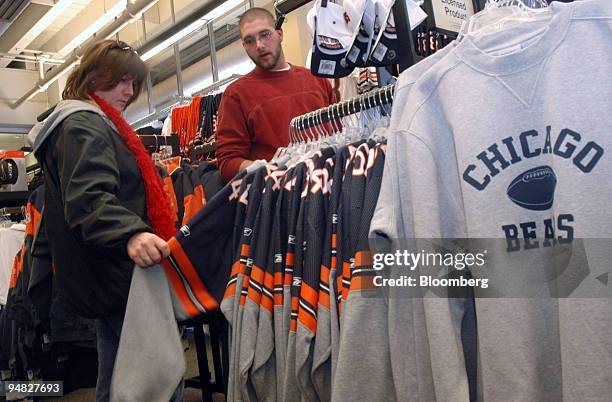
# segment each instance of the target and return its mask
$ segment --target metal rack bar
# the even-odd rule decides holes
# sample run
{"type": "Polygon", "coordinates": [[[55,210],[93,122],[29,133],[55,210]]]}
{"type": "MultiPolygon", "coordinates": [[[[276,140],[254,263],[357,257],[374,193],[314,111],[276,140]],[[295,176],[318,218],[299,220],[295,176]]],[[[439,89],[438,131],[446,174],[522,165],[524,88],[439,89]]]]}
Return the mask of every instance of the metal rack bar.
{"type": "Polygon", "coordinates": [[[223,79],[219,80],[208,86],[198,91],[193,93],[192,96],[200,96],[205,95],[219,88],[224,85],[233,81],[241,77],[243,75],[237,74],[232,74],[232,75],[223,79]]]}
{"type": "Polygon", "coordinates": [[[180,152],[179,140],[177,135],[164,136],[160,135],[138,135],[141,141],[145,147],[157,147],[166,145],[172,147],[172,156],[178,156],[180,152]]]}
{"type": "Polygon", "coordinates": [[[25,215],[25,207],[21,206],[22,207],[5,207],[0,209],[0,216],[21,215],[25,215]]]}
{"type": "Polygon", "coordinates": [[[278,15],[279,12],[283,14],[287,14],[297,9],[306,4],[310,3],[313,0],[279,0],[274,3],[274,7],[278,15]]]}
{"type": "Polygon", "coordinates": [[[25,205],[29,197],[30,193],[29,191],[16,191],[12,192],[6,191],[0,191],[0,205],[11,206],[18,206],[25,205]]]}
{"type": "Polygon", "coordinates": [[[325,108],[318,109],[312,112],[293,118],[290,123],[290,128],[300,130],[310,128],[357,113],[364,110],[385,105],[392,104],[395,85],[389,85],[373,91],[372,91],[349,100],[337,103],[325,108]]]}

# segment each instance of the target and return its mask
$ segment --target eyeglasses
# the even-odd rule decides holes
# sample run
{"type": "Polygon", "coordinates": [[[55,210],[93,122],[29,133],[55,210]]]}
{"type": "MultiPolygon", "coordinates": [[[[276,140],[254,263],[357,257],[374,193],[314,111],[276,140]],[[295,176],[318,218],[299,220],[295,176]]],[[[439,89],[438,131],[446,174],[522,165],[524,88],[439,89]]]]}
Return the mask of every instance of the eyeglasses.
{"type": "Polygon", "coordinates": [[[243,39],[243,44],[246,46],[250,47],[254,46],[257,42],[257,38],[258,39],[263,42],[267,42],[272,36],[273,31],[269,30],[264,30],[255,35],[258,37],[252,36],[248,36],[243,39]]]}

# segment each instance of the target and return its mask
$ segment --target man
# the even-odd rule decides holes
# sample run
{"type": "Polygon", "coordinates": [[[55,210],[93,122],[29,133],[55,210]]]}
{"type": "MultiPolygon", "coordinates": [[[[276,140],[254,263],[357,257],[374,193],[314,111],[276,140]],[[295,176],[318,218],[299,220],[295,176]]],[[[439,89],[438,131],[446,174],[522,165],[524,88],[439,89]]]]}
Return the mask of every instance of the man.
{"type": "Polygon", "coordinates": [[[217,148],[216,152],[222,177],[228,181],[255,160],[260,159],[270,160],[279,147],[287,146],[289,142],[288,130],[291,118],[327,106],[335,101],[330,83],[326,79],[313,77],[308,69],[288,64],[282,51],[283,31],[275,28],[275,20],[271,13],[261,8],[251,8],[240,18],[239,27],[243,46],[249,57],[257,65],[252,71],[232,84],[225,90],[219,110],[219,122],[216,136],[217,148]]]}

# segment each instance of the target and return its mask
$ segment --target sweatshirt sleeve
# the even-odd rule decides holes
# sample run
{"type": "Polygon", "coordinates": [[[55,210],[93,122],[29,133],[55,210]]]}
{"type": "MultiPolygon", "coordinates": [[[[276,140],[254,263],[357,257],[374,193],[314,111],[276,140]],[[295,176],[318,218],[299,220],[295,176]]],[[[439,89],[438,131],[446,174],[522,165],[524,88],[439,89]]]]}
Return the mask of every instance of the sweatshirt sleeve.
{"type": "Polygon", "coordinates": [[[104,123],[100,117],[88,113],[81,116],[76,115],[66,120],[55,145],[57,156],[61,189],[64,201],[64,212],[68,225],[79,234],[84,242],[101,248],[116,251],[127,256],[127,242],[132,235],[141,232],[151,232],[151,228],[144,222],[142,218],[122,205],[115,194],[119,191],[120,175],[114,148],[104,123]],[[99,119],[98,125],[95,119],[99,119]]]}
{"type": "Polygon", "coordinates": [[[221,175],[225,181],[231,180],[238,172],[242,162],[249,159],[249,154],[251,147],[251,138],[247,126],[246,118],[243,113],[238,100],[231,94],[225,94],[222,98],[218,114],[219,120],[216,135],[216,156],[218,160],[221,175]]]}
{"type": "Polygon", "coordinates": [[[328,101],[328,105],[331,105],[337,102],[339,97],[336,93],[337,92],[333,87],[328,79],[323,78],[324,83],[323,84],[328,101]]]}

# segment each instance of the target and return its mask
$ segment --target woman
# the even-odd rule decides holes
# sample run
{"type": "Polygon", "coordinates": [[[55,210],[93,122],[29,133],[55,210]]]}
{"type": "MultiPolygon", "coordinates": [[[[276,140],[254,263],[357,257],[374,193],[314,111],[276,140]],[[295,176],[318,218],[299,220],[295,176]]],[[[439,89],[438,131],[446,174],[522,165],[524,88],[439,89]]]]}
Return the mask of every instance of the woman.
{"type": "Polygon", "coordinates": [[[29,134],[37,158],[43,168],[45,179],[45,204],[43,219],[48,234],[60,292],[80,315],[96,320],[98,364],[97,401],[108,401],[113,367],[118,347],[134,263],[144,268],[159,262],[170,253],[166,241],[174,232],[175,217],[171,215],[170,206],[152,162],[136,135],[120,113],[137,98],[148,71],[146,66],[133,49],[124,43],[113,40],[102,40],[89,47],[83,56],[80,64],[69,76],[61,101],[47,118],[29,134]]]}

